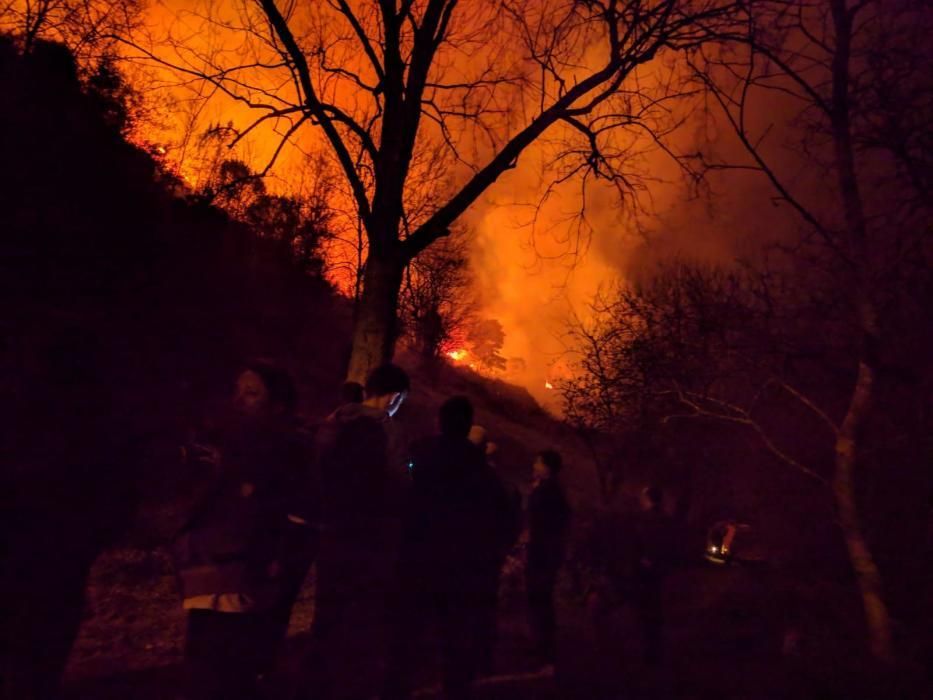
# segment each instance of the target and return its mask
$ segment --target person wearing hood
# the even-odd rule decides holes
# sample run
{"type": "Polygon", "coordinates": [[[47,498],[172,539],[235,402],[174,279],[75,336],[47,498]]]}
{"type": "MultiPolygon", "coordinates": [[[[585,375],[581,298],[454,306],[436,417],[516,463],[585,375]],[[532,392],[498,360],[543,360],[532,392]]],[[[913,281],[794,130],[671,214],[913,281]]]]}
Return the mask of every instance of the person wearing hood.
{"type": "Polygon", "coordinates": [[[394,364],[385,364],[373,370],[365,381],[363,402],[353,397],[329,416],[317,430],[316,449],[322,493],[321,549],[317,562],[315,616],[312,627],[307,694],[316,699],[366,696],[366,683],[371,683],[375,664],[382,649],[386,597],[392,582],[392,566],[397,548],[401,491],[407,477],[403,465],[393,458],[391,421],[408,394],[410,383],[406,372],[394,364]]]}
{"type": "Polygon", "coordinates": [[[468,439],[473,417],[472,404],[463,396],[449,398],[439,411],[440,434],[416,442],[411,449],[412,494],[406,510],[399,563],[399,581],[393,640],[389,652],[389,667],[382,700],[397,700],[410,697],[416,647],[426,622],[434,620],[439,628],[442,647],[444,692],[449,700],[468,698],[475,673],[485,600],[490,578],[494,579],[507,521],[508,496],[487,463],[484,451],[468,439]]]}
{"type": "Polygon", "coordinates": [[[264,360],[249,364],[237,377],[230,424],[216,447],[196,446],[203,453],[198,461],[213,472],[205,492],[172,545],[188,619],[185,649],[189,698],[200,700],[258,697],[260,676],[269,670],[286,627],[292,599],[291,565],[298,556],[306,568],[313,556],[314,495],[306,456],[293,422],[297,395],[291,377],[283,370],[264,360]]]}

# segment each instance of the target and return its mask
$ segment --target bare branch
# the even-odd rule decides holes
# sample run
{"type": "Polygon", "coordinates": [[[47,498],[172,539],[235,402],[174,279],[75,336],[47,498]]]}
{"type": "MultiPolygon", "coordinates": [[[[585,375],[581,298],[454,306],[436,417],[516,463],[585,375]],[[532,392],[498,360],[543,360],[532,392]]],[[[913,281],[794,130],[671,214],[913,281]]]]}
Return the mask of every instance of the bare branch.
{"type": "Polygon", "coordinates": [[[752,419],[746,411],[738,406],[722,400],[681,391],[673,392],[681,403],[691,409],[692,413],[687,415],[671,415],[663,420],[686,417],[705,418],[734,423],[745,426],[753,430],[770,453],[786,464],[792,467],[811,479],[815,480],[824,487],[828,487],[829,483],[826,478],[794,458],[785,451],[779,448],[760,423],[752,419]],[[715,406],[720,410],[709,410],[702,405],[707,402],[715,406]]]}
{"type": "Polygon", "coordinates": [[[287,22],[278,9],[274,0],[258,0],[286,49],[298,74],[304,96],[304,104],[311,115],[317,119],[336,154],[351,188],[362,218],[366,222],[370,216],[370,206],[366,190],[354,166],[353,160],[345,144],[334,126],[331,115],[317,97],[307,62],[290,29],[287,22]]]}

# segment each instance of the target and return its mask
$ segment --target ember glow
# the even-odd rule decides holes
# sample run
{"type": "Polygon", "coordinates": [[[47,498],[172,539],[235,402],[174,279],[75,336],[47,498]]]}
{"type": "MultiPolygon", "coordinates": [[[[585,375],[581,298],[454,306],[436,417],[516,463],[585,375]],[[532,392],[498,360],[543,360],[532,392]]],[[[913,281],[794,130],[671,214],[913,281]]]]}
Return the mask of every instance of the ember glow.
{"type": "Polygon", "coordinates": [[[452,359],[456,362],[460,362],[464,360],[468,354],[468,351],[465,349],[457,349],[446,353],[447,356],[452,359]]]}

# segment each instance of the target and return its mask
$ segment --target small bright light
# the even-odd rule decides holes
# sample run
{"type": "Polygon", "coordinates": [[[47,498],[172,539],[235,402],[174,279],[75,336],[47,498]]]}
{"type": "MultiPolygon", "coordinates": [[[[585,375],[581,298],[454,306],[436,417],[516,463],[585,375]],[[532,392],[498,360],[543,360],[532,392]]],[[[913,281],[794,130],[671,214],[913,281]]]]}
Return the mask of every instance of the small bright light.
{"type": "Polygon", "coordinates": [[[551,390],[554,388],[552,384],[548,381],[546,381],[545,384],[545,388],[549,390],[551,390]]]}
{"type": "Polygon", "coordinates": [[[455,361],[462,361],[466,356],[468,352],[464,349],[459,349],[445,353],[451,358],[455,361]]]}
{"type": "Polygon", "coordinates": [[[714,546],[711,546],[710,548],[710,552],[714,554],[718,552],[718,547],[714,546]]]}

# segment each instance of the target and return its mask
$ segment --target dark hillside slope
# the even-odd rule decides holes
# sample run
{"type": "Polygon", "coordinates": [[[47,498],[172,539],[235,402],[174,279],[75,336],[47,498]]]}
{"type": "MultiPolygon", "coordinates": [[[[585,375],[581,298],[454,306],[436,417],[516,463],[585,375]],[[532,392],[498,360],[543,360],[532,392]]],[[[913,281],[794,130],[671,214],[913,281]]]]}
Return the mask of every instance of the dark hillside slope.
{"type": "Polygon", "coordinates": [[[142,495],[165,483],[180,439],[208,399],[226,395],[236,367],[252,355],[273,356],[295,369],[303,385],[318,389],[306,401],[328,403],[339,387],[341,346],[316,342],[316,332],[325,323],[339,338],[346,330],[346,315],[324,282],[301,273],[278,244],[261,239],[209,207],[189,205],[170,194],[171,183],[147,154],[126,143],[108,118],[109,107],[101,97],[83,93],[68,51],[53,44],[38,45],[29,57],[19,56],[11,42],[0,38],[0,154],[0,368],[4,564],[0,594],[7,605],[3,649],[5,685],[15,697],[43,696],[54,683],[77,628],[86,572],[99,552],[126,533],[142,495]]]}

